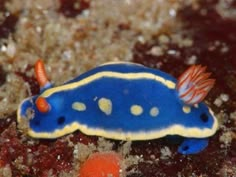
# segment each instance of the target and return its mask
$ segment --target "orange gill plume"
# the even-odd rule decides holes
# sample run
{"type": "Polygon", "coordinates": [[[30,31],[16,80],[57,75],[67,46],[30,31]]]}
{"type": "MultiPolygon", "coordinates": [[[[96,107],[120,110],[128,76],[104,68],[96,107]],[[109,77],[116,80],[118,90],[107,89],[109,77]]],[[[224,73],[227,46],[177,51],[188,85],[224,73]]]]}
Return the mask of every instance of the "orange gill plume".
{"type": "Polygon", "coordinates": [[[190,105],[196,104],[202,101],[206,96],[209,92],[213,86],[215,82],[215,79],[211,79],[209,78],[211,74],[206,72],[205,73],[206,67],[202,67],[201,65],[193,65],[188,69],[180,76],[178,80],[176,89],[180,98],[185,104],[190,105]]]}

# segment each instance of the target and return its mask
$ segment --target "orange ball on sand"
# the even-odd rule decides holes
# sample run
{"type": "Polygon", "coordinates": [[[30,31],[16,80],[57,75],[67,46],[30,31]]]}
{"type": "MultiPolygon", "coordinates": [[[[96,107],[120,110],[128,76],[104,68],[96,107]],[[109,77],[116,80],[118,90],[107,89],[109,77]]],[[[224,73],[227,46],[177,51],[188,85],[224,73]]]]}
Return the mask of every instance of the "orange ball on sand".
{"type": "Polygon", "coordinates": [[[120,155],[114,152],[98,152],[91,155],[90,156],[82,165],[79,171],[79,177],[119,177],[120,165],[121,159],[120,155]]]}

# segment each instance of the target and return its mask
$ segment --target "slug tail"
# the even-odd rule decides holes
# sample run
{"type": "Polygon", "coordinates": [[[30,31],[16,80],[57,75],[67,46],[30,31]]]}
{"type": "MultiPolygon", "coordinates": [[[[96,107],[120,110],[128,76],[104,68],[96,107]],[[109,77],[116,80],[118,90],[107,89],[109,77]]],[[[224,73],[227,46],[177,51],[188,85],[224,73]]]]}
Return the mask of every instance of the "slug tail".
{"type": "Polygon", "coordinates": [[[206,67],[202,67],[201,65],[193,65],[184,72],[179,78],[177,83],[177,87],[176,87],[179,97],[185,104],[190,105],[196,104],[202,101],[207,95],[214,85],[215,81],[215,79],[211,79],[209,78],[211,74],[212,73],[204,72],[206,71],[206,67]]]}

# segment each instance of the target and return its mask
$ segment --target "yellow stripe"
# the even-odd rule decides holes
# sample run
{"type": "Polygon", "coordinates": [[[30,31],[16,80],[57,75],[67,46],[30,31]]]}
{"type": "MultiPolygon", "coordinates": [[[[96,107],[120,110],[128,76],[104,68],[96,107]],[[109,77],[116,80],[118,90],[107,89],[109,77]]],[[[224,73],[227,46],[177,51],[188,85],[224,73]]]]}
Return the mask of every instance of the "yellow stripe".
{"type": "Polygon", "coordinates": [[[179,135],[185,137],[203,138],[211,136],[215,133],[218,127],[218,123],[215,119],[212,129],[208,129],[206,128],[202,129],[196,128],[188,128],[181,125],[174,124],[168,128],[162,129],[164,130],[159,130],[146,132],[142,131],[136,132],[123,132],[118,130],[116,131],[107,131],[102,129],[96,128],[90,128],[85,125],[80,124],[76,122],[66,126],[61,130],[57,129],[53,132],[49,133],[45,132],[38,133],[34,131],[31,129],[29,129],[28,133],[31,137],[38,138],[55,138],[60,137],[73,132],[76,130],[79,130],[85,134],[90,135],[101,136],[107,138],[121,140],[146,140],[155,139],[163,137],[167,135],[179,135]]]}
{"type": "Polygon", "coordinates": [[[170,89],[175,89],[175,84],[173,81],[167,80],[162,77],[149,73],[144,72],[140,73],[122,73],[107,71],[103,71],[105,72],[100,72],[83,79],[77,82],[67,84],[49,89],[42,93],[41,96],[46,97],[48,97],[54,93],[66,90],[72,90],[78,87],[80,87],[90,83],[94,81],[103,77],[110,78],[116,78],[129,80],[146,79],[154,80],[161,83],[170,89]]]}
{"type": "MultiPolygon", "coordinates": [[[[166,136],[167,135],[173,135],[177,134],[185,137],[189,137],[202,138],[211,136],[217,131],[218,127],[218,122],[212,110],[209,107],[209,111],[212,116],[213,116],[214,121],[213,127],[210,129],[189,128],[179,125],[173,125],[168,128],[162,130],[158,130],[149,132],[141,132],[127,133],[120,131],[107,131],[100,129],[90,128],[85,125],[80,124],[76,122],[66,126],[62,129],[57,129],[54,131],[50,133],[44,132],[38,133],[29,128],[28,134],[32,137],[39,138],[55,138],[60,137],[73,132],[77,130],[79,130],[85,134],[90,135],[102,136],[103,137],[121,140],[144,140],[155,139],[166,136]]],[[[21,123],[21,119],[25,119],[20,116],[21,109],[21,105],[24,101],[28,101],[33,98],[32,97],[28,97],[30,98],[25,99],[20,105],[17,112],[17,119],[18,123],[21,123]]]]}
{"type": "Polygon", "coordinates": [[[111,65],[120,64],[133,65],[141,66],[145,68],[148,68],[143,65],[138,63],[137,63],[122,61],[109,61],[111,62],[107,62],[100,65],[99,66],[111,65]]]}

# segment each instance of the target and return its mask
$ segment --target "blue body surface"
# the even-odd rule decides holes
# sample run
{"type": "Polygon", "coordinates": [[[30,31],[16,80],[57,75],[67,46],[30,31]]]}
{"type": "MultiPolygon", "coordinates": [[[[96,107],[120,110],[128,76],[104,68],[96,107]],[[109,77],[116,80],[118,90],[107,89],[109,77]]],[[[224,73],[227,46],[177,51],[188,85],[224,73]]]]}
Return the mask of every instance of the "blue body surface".
{"type": "Polygon", "coordinates": [[[201,103],[190,106],[186,105],[180,100],[176,91],[176,79],[169,75],[159,70],[147,68],[141,65],[129,63],[113,63],[100,66],[81,75],[63,85],[43,90],[39,95],[28,98],[21,103],[18,110],[18,123],[22,122],[22,119],[29,119],[29,127],[28,134],[33,137],[38,138],[56,138],[75,131],[79,130],[85,134],[100,136],[113,139],[124,140],[146,140],[160,138],[169,135],[178,135],[186,138],[182,145],[178,151],[183,154],[190,154],[197,153],[207,146],[207,137],[211,136],[216,132],[218,124],[216,119],[205,104],[201,103]],[[40,113],[34,103],[39,96],[45,98],[51,107],[49,113],[40,113]],[[186,149],[186,142],[189,147],[186,149]]]}

